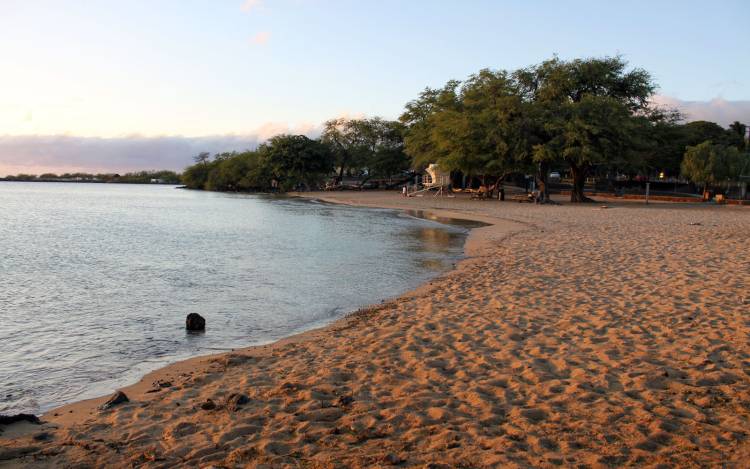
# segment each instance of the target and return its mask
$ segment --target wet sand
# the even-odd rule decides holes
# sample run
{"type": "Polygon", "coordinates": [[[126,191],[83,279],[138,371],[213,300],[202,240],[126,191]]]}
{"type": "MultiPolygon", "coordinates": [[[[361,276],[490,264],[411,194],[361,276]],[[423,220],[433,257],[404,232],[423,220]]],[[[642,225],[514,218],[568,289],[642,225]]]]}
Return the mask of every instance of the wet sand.
{"type": "Polygon", "coordinates": [[[365,309],[326,327],[269,345],[181,362],[146,376],[141,382],[124,390],[131,401],[103,411],[96,409],[105,399],[77,403],[46,414],[44,426],[9,427],[0,437],[0,467],[177,467],[464,467],[655,466],[694,467],[713,466],[744,467],[750,457],[750,252],[750,210],[746,207],[712,207],[634,203],[550,206],[429,197],[403,199],[397,193],[305,194],[343,203],[428,211],[437,215],[483,221],[492,225],[473,230],[466,245],[469,257],[449,273],[393,301],[365,309]]]}

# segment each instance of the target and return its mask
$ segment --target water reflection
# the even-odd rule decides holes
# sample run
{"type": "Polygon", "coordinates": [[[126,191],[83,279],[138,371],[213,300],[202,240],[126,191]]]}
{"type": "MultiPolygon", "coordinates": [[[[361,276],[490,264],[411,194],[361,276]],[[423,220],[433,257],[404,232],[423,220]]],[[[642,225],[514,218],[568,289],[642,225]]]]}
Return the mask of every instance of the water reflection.
{"type": "Polygon", "coordinates": [[[437,215],[432,212],[423,210],[412,209],[408,210],[405,210],[404,213],[415,218],[434,221],[445,225],[449,225],[471,229],[485,226],[489,225],[482,222],[471,220],[447,217],[442,217],[437,215]]]}

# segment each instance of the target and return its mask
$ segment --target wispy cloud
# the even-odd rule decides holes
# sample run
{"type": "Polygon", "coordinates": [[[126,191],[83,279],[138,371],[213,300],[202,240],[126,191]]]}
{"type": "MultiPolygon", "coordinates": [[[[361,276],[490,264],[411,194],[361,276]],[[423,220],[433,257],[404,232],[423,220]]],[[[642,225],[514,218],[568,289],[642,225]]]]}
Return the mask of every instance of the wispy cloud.
{"type": "Polygon", "coordinates": [[[262,0],[245,0],[242,4],[240,8],[244,12],[248,13],[262,6],[262,0]]]}
{"type": "Polygon", "coordinates": [[[723,126],[727,126],[734,121],[739,121],[750,125],[750,101],[746,100],[731,101],[718,97],[708,101],[691,101],[683,100],[669,96],[659,95],[654,98],[654,102],[659,105],[677,109],[685,116],[686,121],[690,121],[703,120],[715,122],[723,126]]]}
{"type": "Polygon", "coordinates": [[[253,45],[263,45],[267,44],[271,36],[271,33],[267,31],[261,31],[251,37],[250,42],[253,45]]]}

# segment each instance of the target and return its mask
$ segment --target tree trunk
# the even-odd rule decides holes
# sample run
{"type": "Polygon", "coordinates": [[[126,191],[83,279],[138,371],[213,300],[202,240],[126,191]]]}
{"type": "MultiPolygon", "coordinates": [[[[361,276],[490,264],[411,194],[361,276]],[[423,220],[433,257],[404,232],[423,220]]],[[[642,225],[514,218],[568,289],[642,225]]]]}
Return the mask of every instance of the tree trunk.
{"type": "Polygon", "coordinates": [[[373,176],[368,176],[363,179],[363,181],[362,179],[358,185],[358,190],[362,191],[364,186],[372,177],[373,176]]]}
{"type": "Polygon", "coordinates": [[[571,192],[571,203],[576,203],[593,202],[593,200],[585,196],[584,191],[585,182],[588,171],[588,165],[578,166],[571,163],[570,166],[573,177],[573,186],[571,192]]]}
{"type": "Polygon", "coordinates": [[[337,183],[335,184],[341,184],[342,182],[345,168],[345,164],[343,161],[340,167],[339,173],[335,182],[337,183]]]}
{"type": "Polygon", "coordinates": [[[539,203],[545,203],[549,202],[549,197],[548,184],[547,184],[549,168],[549,162],[543,161],[538,163],[538,172],[537,177],[539,196],[539,203]]]}

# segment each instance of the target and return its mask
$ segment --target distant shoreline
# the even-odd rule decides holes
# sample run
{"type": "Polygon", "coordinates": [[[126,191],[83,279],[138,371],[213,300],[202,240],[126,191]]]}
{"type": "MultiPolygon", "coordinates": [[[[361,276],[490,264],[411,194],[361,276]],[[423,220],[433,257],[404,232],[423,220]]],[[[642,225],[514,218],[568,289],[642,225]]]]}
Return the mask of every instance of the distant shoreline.
{"type": "Polygon", "coordinates": [[[101,181],[83,180],[79,181],[73,180],[65,180],[61,179],[57,180],[53,179],[45,180],[40,179],[38,180],[19,180],[0,178],[0,182],[36,183],[62,183],[85,184],[126,184],[149,185],[166,185],[179,186],[180,182],[145,182],[123,181],[101,181]]]}

